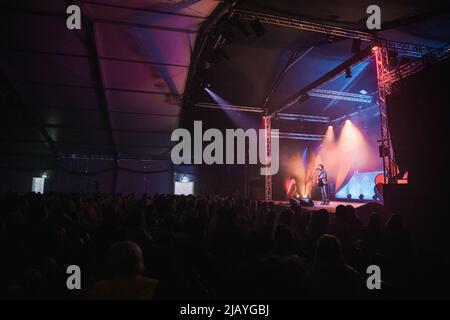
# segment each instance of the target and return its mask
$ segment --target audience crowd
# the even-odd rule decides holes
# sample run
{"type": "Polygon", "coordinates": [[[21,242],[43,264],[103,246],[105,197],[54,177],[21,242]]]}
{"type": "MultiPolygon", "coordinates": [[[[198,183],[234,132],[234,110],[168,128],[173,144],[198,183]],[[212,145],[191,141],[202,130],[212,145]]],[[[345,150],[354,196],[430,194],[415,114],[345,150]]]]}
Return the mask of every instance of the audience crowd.
{"type": "Polygon", "coordinates": [[[406,298],[415,290],[411,267],[414,257],[408,232],[403,226],[401,216],[395,214],[384,220],[379,212],[370,214],[367,224],[363,224],[352,205],[338,206],[335,213],[299,207],[292,203],[290,208],[253,200],[206,195],[190,196],[162,195],[143,196],[112,194],[62,194],[58,193],[18,195],[11,193],[3,196],[0,221],[0,248],[1,252],[0,293],[3,299],[363,299],[406,298]],[[366,286],[368,265],[380,266],[382,279],[381,290],[369,290],[366,286]],[[69,290],[66,284],[68,276],[66,270],[69,265],[78,265],[81,271],[81,290],[69,290]]]}

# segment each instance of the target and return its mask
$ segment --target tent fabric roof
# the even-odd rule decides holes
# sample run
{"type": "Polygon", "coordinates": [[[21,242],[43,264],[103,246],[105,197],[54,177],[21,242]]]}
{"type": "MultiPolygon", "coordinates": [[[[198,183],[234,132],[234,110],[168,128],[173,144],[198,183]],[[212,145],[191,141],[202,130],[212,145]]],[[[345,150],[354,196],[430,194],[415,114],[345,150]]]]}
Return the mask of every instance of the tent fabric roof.
{"type": "MultiPolygon", "coordinates": [[[[0,67],[3,83],[9,83],[17,102],[1,112],[4,114],[0,136],[3,152],[47,155],[53,153],[41,132],[46,131],[61,155],[89,155],[141,159],[167,157],[170,152],[170,132],[179,126],[182,98],[184,94],[194,48],[199,30],[220,2],[211,0],[89,0],[79,1],[83,16],[93,26],[89,37],[89,30],[71,31],[65,28],[66,10],[71,1],[55,0],[31,1],[19,0],[1,4],[2,38],[0,67]]],[[[324,35],[282,27],[266,25],[268,33],[260,38],[253,35],[249,37],[238,36],[226,49],[232,59],[213,65],[214,77],[212,83],[216,92],[232,104],[256,106],[262,105],[269,90],[294,50],[303,53],[313,48],[291,68],[270,100],[269,105],[275,107],[297,90],[316,79],[351,56],[351,40],[327,41],[324,35]]],[[[416,1],[412,4],[384,1],[378,1],[386,29],[380,33],[384,38],[438,47],[450,40],[449,15],[442,8],[437,11],[429,5],[429,1],[416,1]]],[[[360,29],[364,26],[365,10],[370,3],[353,0],[334,2],[319,0],[313,1],[273,0],[243,1],[241,8],[290,14],[360,29]]],[[[342,77],[327,85],[326,89],[353,92],[375,88],[374,66],[369,63],[354,70],[351,84],[342,77]]],[[[355,109],[354,105],[311,98],[304,104],[288,111],[336,117],[355,109]]],[[[211,102],[204,92],[197,92],[193,99],[211,102]]]]}
{"type": "MultiPolygon", "coordinates": [[[[210,0],[180,1],[135,0],[131,1],[79,1],[83,18],[92,23],[93,41],[86,35],[90,30],[71,31],[66,28],[66,8],[71,1],[12,1],[1,10],[1,18],[7,27],[1,29],[3,41],[0,66],[3,75],[13,86],[22,103],[33,110],[39,124],[46,130],[62,155],[78,155],[115,156],[108,133],[109,128],[102,110],[101,96],[105,96],[107,113],[119,158],[150,158],[165,155],[170,149],[170,132],[178,127],[182,96],[190,64],[191,54],[199,28],[219,2],[210,0]],[[93,57],[92,45],[97,56],[93,57]],[[101,85],[97,80],[100,75],[101,85]]],[[[47,144],[21,115],[16,105],[7,111],[7,127],[2,128],[2,140],[7,140],[10,152],[29,151],[45,154],[49,152],[47,144]]]]}

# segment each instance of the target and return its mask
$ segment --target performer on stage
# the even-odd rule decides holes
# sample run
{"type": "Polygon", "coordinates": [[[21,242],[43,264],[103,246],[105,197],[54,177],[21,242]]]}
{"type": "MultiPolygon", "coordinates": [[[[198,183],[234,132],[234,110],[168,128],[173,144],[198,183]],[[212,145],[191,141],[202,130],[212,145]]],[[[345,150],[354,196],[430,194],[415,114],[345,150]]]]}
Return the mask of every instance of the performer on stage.
{"type": "Polygon", "coordinates": [[[329,203],[327,185],[327,173],[324,169],[324,166],[320,163],[316,169],[318,171],[317,182],[319,187],[321,191],[322,200],[321,205],[328,205],[329,203]]]}

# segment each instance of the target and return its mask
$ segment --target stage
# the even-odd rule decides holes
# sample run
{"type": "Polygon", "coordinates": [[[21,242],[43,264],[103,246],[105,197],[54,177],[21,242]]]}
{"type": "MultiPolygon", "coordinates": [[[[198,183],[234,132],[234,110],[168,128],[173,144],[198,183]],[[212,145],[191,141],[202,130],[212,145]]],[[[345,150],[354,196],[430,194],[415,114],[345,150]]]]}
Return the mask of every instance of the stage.
{"type": "MultiPolygon", "coordinates": [[[[339,205],[345,205],[343,206],[349,205],[353,206],[355,209],[365,204],[367,202],[360,202],[332,201],[327,205],[322,205],[321,206],[320,201],[313,201],[315,206],[311,207],[304,207],[308,210],[312,211],[316,211],[321,209],[325,209],[330,212],[334,213],[336,211],[336,207],[339,205]]],[[[289,207],[290,205],[288,201],[272,201],[277,205],[282,206],[289,207]]]]}

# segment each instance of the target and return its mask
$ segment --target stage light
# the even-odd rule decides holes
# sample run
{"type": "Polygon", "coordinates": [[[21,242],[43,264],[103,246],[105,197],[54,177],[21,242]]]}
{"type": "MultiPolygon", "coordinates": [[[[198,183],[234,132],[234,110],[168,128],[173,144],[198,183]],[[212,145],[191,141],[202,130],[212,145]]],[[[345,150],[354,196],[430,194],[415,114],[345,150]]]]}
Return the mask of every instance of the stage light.
{"type": "Polygon", "coordinates": [[[380,48],[376,45],[375,45],[372,47],[372,51],[376,51],[380,48]]]}
{"type": "Polygon", "coordinates": [[[201,87],[206,91],[209,93],[210,92],[209,88],[211,88],[211,84],[208,82],[204,81],[201,83],[201,87]]]}
{"type": "Polygon", "coordinates": [[[250,25],[253,31],[257,37],[262,37],[267,31],[258,19],[257,19],[250,22],[250,25]]]}
{"type": "Polygon", "coordinates": [[[368,92],[364,90],[360,90],[360,93],[364,95],[366,95],[368,92]]]}
{"type": "Polygon", "coordinates": [[[346,125],[351,124],[351,120],[347,119],[346,121],[345,119],[345,124],[348,124],[346,125]]]}
{"type": "Polygon", "coordinates": [[[323,141],[326,146],[329,147],[331,146],[330,143],[333,143],[335,139],[334,129],[332,125],[329,125],[326,131],[323,141]]]}
{"type": "Polygon", "coordinates": [[[43,173],[41,177],[45,179],[49,177],[48,176],[46,173],[43,173]]]}

